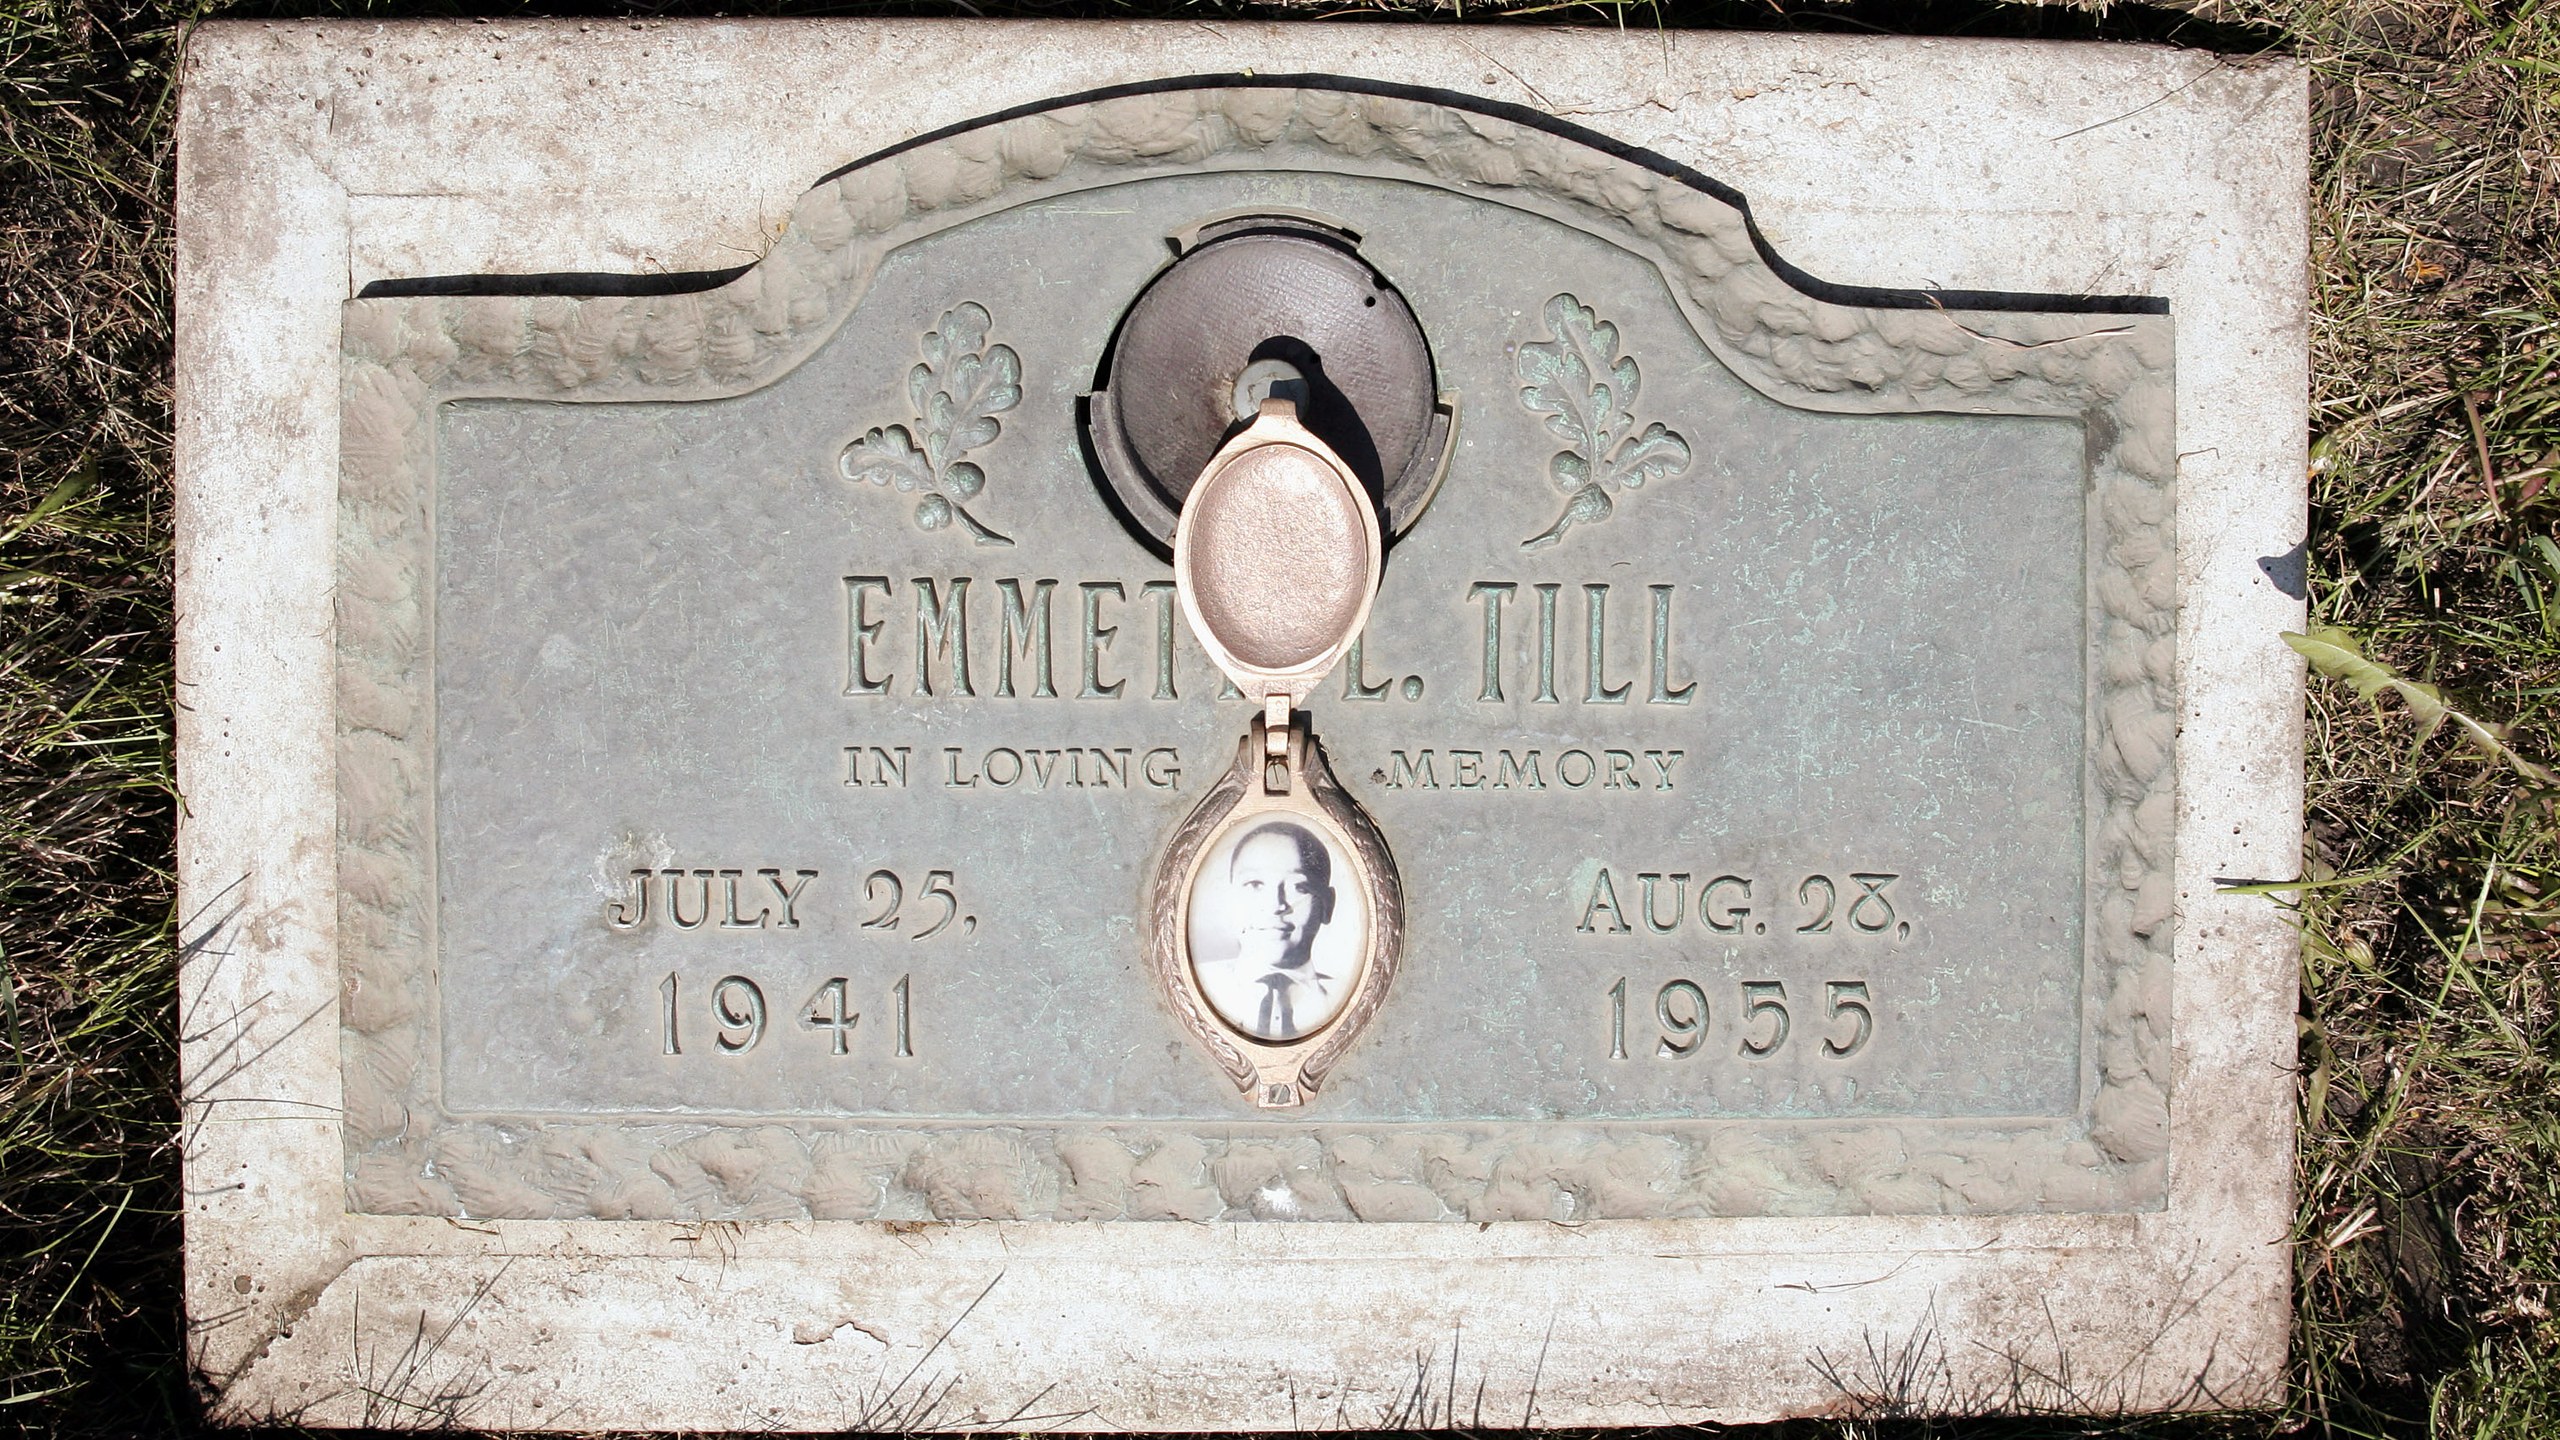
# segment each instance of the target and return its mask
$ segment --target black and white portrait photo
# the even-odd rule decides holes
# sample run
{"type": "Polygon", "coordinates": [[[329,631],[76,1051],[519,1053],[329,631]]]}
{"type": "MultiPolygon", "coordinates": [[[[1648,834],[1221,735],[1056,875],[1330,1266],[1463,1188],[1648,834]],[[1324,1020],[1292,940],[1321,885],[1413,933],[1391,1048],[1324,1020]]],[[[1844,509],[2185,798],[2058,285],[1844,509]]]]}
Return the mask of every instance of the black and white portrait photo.
{"type": "Polygon", "coordinates": [[[1359,980],[1367,923],[1361,887],[1338,842],[1310,818],[1266,813],[1243,818],[1212,844],[1195,879],[1189,908],[1188,949],[1202,995],[1224,1023],[1249,1036],[1272,1044],[1297,1040],[1323,1027],[1338,1014],[1359,980]]]}

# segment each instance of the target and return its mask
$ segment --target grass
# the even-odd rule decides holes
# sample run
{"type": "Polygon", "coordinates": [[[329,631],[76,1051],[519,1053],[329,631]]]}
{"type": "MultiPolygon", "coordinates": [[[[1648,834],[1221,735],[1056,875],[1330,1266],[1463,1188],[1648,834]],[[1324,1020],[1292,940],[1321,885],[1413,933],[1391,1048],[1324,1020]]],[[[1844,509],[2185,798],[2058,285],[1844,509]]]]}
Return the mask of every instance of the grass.
{"type": "Polygon", "coordinates": [[[0,8],[0,506],[0,962],[8,988],[0,1012],[0,1423],[52,1429],[83,1410],[114,1413],[129,1427],[172,1428],[188,1403],[171,1359],[181,1339],[176,1305],[171,898],[168,233],[165,123],[149,109],[168,88],[171,38],[97,13],[16,2],[0,8]]]}
{"type": "MultiPolygon", "coordinates": [[[[2456,726],[2427,735],[2401,704],[2379,713],[2347,685],[2315,682],[2311,717],[2309,873],[2351,882],[2299,893],[2306,942],[2298,1411],[2347,1434],[2560,1435],[2560,1017],[2560,832],[2551,785],[2456,726]]],[[[2351,633],[2367,655],[2506,726],[2527,757],[2551,758],[2560,698],[2560,496],[2548,482],[2560,451],[2560,7],[2460,5],[2319,10],[2295,23],[2316,64],[2313,618],[2351,633]]]]}
{"type": "MultiPolygon", "coordinates": [[[[2325,657],[2344,679],[2313,682],[2306,887],[2269,898],[2298,912],[2305,934],[2296,1383],[2279,1414],[2194,1420],[1847,1421],[1788,1427],[1790,1435],[2031,1434],[2548,1437],[2560,1423],[2560,800],[2534,768],[2560,756],[2560,4],[2406,0],[2206,0],[2189,14],[1965,5],[1822,7],[1792,1],[1542,6],[1540,21],[2113,36],[2285,50],[2315,73],[2313,528],[2307,552],[2314,620],[2373,671],[2325,657]]],[[[169,530],[169,85],[180,32],[199,12],[165,0],[0,0],[0,970],[0,1428],[63,1435],[193,1434],[202,1424],[179,1359],[171,855],[169,530]]],[[[1045,13],[1199,14],[1216,4],[1071,2],[1045,13]]],[[[1424,0],[1380,0],[1336,12],[1390,18],[1424,0]]]]}

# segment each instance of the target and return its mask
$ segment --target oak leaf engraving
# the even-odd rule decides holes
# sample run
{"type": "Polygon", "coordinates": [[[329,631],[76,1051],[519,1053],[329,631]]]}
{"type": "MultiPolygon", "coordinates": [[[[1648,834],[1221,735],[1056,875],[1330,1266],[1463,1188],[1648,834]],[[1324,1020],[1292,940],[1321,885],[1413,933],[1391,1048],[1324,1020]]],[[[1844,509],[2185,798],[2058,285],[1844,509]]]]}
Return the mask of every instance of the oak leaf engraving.
{"type": "Polygon", "coordinates": [[[838,460],[841,477],[920,494],[912,516],[919,529],[932,531],[959,524],[981,545],[1012,545],[1014,540],[985,525],[966,507],[985,490],[985,469],[962,457],[993,442],[1002,431],[998,416],[1020,403],[1021,374],[1018,356],[1009,346],[989,343],[993,319],[977,302],[965,302],[944,313],[919,342],[923,359],[907,372],[907,394],[916,416],[907,423],[873,427],[845,447],[838,460]]]}
{"type": "Polygon", "coordinates": [[[872,428],[846,448],[840,460],[840,472],[848,479],[891,485],[902,492],[931,487],[933,477],[931,467],[903,424],[872,428]]]}
{"type": "Polygon", "coordinates": [[[1686,472],[1695,457],[1685,437],[1659,421],[1638,428],[1636,410],[1642,379],[1634,357],[1621,354],[1619,329],[1567,292],[1549,298],[1542,311],[1550,337],[1518,346],[1516,365],[1522,406],[1543,417],[1546,430],[1568,447],[1549,458],[1549,477],[1569,498],[1550,528],[1522,542],[1522,548],[1535,550],[1558,543],[1571,526],[1606,519],[1615,511],[1611,491],[1627,491],[1686,472]]]}

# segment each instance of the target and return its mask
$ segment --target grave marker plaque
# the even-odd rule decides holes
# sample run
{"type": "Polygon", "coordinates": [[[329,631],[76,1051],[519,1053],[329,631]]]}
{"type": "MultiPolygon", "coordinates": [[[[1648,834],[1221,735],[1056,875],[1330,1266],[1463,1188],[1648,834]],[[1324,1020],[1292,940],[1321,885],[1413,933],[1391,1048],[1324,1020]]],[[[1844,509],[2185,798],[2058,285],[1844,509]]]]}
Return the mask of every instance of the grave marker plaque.
{"type": "MultiPolygon", "coordinates": [[[[262,384],[326,374],[330,438],[294,440],[296,521],[330,623],[259,732],[326,746],[278,795],[327,910],[300,952],[278,939],[276,880],[229,899],[262,782],[197,719],[184,744],[228,829],[190,832],[196,987],[238,1047],[330,1098],[325,1122],[228,1094],[214,1042],[189,1056],[207,1131],[231,1103],[286,1140],[197,1150],[191,1170],[292,1199],[203,1211],[195,1297],[249,1297],[202,1361],[241,1414],[570,1426],[1059,1424],[1098,1429],[1377,1422],[1419,1351],[1529,1424],[1749,1418],[1885,1400],[1826,1358],[1960,1301],[1966,1345],[2114,1363],[2105,1380],[2001,1393],[1977,1356],[1933,1357],[1928,1405],[2174,1406],[2261,1397],[2282,1369],[2284,943],[2263,917],[2196,885],[2288,852],[2190,855],[2200,813],[2244,840],[2286,833],[2292,753],[2232,727],[2298,700],[2294,672],[2224,679],[2225,651],[2269,647],[2284,596],[2196,597],[2287,542],[2282,403],[2197,388],[2258,384],[2300,315],[2164,260],[2138,275],[2045,221],[2046,248],[1984,239],[1970,289],[1816,278],[1714,173],[1699,120],[1640,145],[1568,106],[1435,85],[1323,26],[1249,30],[1287,69],[1152,27],[849,25],[745,30],[730,77],[1016,43],[1025,71],[980,100],[779,132],[825,177],[763,223],[752,263],[623,279],[435,244],[452,223],[405,200],[284,228],[393,259],[347,293],[197,302],[225,325],[329,315],[262,384]],[[247,1244],[293,1213],[337,1236],[335,1259],[282,1260],[336,1351],[277,1328],[247,1244]],[[367,1401],[368,1311],[452,1325],[451,1369],[367,1401]],[[219,957],[325,982],[312,1045],[219,957]],[[1307,1307],[1283,1332],[1198,1315],[1252,1294],[1307,1307]],[[723,1378],[702,1395],[618,1377],[641,1356],[723,1378]],[[614,1354],[609,1316],[631,1306],[688,1318],[614,1354]],[[1738,1318],[1690,1284],[1821,1301],[1738,1318]],[[2213,1201],[2213,1156],[2245,1169],[2241,1212],[2213,1201]],[[2018,1306],[2049,1290],[2067,1318],[2029,1330],[2018,1306]],[[2181,459],[2221,451],[2200,510],[2181,459]],[[2197,1094],[2264,1111],[2222,1131],[2197,1094]],[[920,1358],[967,1393],[904,1388],[920,1358]]],[[[2218,174],[2209,206],[2046,181],[2147,245],[2299,246],[2218,174]]],[[[707,46],[709,30],[533,28],[434,124],[458,126],[523,77],[707,46]]],[[[357,95],[239,26],[196,62],[187,133],[218,154],[220,116],[273,114],[247,81],[357,95]]],[[[2220,161],[2299,141],[2299,78],[2270,70],[2158,123],[2220,161]]],[[[1685,63],[1903,76],[1914,52],[1688,36],[1685,63]]],[[[197,505],[225,498],[205,448],[250,386],[210,377],[227,335],[200,317],[189,355],[197,505]]],[[[1492,31],[1474,40],[1604,86],[1624,41],[1492,31]]],[[[191,586],[237,638],[262,624],[199,509],[191,586]]],[[[187,214],[206,278],[269,269],[207,218],[203,167],[187,214]]],[[[1846,155],[1889,157],[1910,99],[1848,107],[1846,155]]],[[[2161,51],[2062,51],[2123,95],[2168,71],[2161,51]]],[[[351,70],[406,78],[474,31],[425,29],[351,70]]],[[[522,172],[465,148],[447,191],[500,209],[522,172]]],[[[2040,52],[1938,47],[1982,75],[2040,52]]],[[[330,55],[386,32],[323,29],[330,55]]],[[[1960,215],[1943,187],[1900,203],[1960,215]]]]}

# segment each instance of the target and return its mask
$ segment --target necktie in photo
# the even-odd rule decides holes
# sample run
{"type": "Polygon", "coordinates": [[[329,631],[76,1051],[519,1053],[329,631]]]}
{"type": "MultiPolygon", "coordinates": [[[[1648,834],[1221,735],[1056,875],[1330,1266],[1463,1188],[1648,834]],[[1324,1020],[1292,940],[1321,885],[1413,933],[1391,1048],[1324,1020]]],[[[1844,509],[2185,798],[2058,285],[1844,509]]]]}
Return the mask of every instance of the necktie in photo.
{"type": "Polygon", "coordinates": [[[1276,970],[1264,976],[1261,982],[1268,992],[1262,1001],[1257,1022],[1257,1030],[1266,1035],[1286,1037],[1296,1032],[1289,994],[1293,981],[1291,976],[1276,970]]]}

